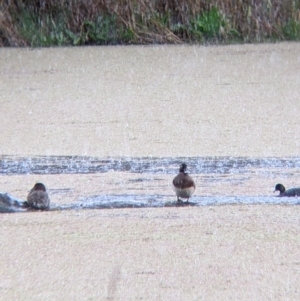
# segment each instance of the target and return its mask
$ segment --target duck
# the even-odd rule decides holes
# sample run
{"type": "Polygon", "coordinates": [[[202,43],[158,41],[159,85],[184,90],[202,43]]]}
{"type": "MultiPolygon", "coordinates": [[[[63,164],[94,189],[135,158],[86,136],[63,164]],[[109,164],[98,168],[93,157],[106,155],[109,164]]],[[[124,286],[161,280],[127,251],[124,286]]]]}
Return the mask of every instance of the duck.
{"type": "Polygon", "coordinates": [[[44,184],[42,183],[36,183],[33,188],[29,191],[29,193],[27,197],[27,202],[29,207],[34,209],[43,210],[49,210],[50,206],[50,201],[47,191],[46,193],[46,188],[44,184]]]}
{"type": "Polygon", "coordinates": [[[173,180],[173,188],[176,194],[177,198],[177,202],[182,202],[181,198],[182,199],[187,199],[187,204],[189,200],[189,199],[195,191],[196,187],[194,180],[190,177],[186,171],[188,166],[184,163],[180,164],[179,173],[173,180]]]}
{"type": "Polygon", "coordinates": [[[296,188],[292,188],[287,190],[285,188],[282,184],[276,184],[274,192],[278,191],[281,193],[277,196],[282,197],[295,197],[300,196],[300,187],[296,188]]]}

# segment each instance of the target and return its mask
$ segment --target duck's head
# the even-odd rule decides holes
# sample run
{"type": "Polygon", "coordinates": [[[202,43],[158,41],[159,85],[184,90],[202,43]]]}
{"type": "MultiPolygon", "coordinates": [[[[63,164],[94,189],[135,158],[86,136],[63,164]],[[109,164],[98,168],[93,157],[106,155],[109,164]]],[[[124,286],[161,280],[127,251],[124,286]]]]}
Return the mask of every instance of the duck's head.
{"type": "Polygon", "coordinates": [[[187,168],[187,165],[184,163],[183,162],[180,166],[179,172],[181,173],[185,173],[187,168]]]}
{"type": "Polygon", "coordinates": [[[42,183],[36,183],[32,189],[31,190],[31,191],[35,191],[40,190],[46,192],[46,188],[44,184],[42,183]]]}
{"type": "Polygon", "coordinates": [[[284,193],[285,191],[285,187],[281,184],[276,184],[274,192],[279,191],[280,193],[284,193]]]}

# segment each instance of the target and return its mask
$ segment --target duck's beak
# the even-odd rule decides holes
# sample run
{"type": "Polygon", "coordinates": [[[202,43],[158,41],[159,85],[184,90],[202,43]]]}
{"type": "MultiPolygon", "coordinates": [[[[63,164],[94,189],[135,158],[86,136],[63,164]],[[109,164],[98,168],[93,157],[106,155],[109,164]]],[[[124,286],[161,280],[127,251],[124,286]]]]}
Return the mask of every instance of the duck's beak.
{"type": "Polygon", "coordinates": [[[275,193],[277,191],[275,190],[272,192],[275,193]]]}

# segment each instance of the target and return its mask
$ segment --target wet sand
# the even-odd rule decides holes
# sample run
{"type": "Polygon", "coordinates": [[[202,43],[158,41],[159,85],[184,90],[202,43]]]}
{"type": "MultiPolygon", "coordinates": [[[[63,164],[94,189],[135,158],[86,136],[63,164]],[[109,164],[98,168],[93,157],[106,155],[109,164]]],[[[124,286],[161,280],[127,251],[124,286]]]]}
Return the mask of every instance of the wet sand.
{"type": "MultiPolygon", "coordinates": [[[[299,156],[300,43],[282,43],[269,45],[242,45],[215,47],[174,46],[134,47],[98,47],[43,49],[0,49],[0,99],[2,115],[0,126],[2,130],[0,154],[29,156],[40,155],[138,156],[225,156],[278,157],[299,156]]],[[[251,205],[231,205],[202,207],[94,210],[79,210],[1,214],[0,300],[237,300],[299,300],[300,260],[300,239],[299,206],[251,205]]],[[[45,181],[48,188],[61,192],[50,197],[56,203],[69,203],[83,196],[99,193],[122,193],[124,189],[121,180],[129,175],[112,173],[84,175],[0,175],[1,189],[23,199],[35,181],[45,181]],[[63,190],[72,186],[72,195],[63,190]]],[[[198,178],[197,196],[236,193],[242,195],[269,195],[272,179],[254,175],[253,179],[245,185],[224,184],[220,187],[198,178]]],[[[171,194],[169,183],[172,176],[162,174],[160,184],[155,188],[161,193],[171,194]]],[[[148,188],[141,183],[132,193],[137,194],[148,188]]]]}

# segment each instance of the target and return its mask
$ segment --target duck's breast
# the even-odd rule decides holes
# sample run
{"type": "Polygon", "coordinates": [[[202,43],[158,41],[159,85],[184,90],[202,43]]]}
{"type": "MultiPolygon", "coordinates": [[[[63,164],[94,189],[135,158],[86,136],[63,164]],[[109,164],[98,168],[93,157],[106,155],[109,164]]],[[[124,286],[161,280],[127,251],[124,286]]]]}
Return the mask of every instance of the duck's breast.
{"type": "Polygon", "coordinates": [[[41,191],[42,190],[38,190],[30,192],[27,198],[28,203],[30,207],[41,210],[45,210],[49,209],[50,204],[50,200],[48,195],[47,192],[41,191]]]}
{"type": "Polygon", "coordinates": [[[195,187],[194,186],[187,188],[178,188],[174,186],[173,187],[173,188],[177,196],[183,198],[187,198],[191,197],[195,190],[195,187]]]}

